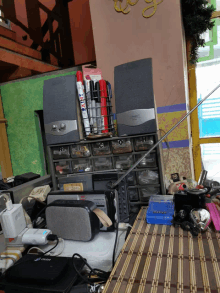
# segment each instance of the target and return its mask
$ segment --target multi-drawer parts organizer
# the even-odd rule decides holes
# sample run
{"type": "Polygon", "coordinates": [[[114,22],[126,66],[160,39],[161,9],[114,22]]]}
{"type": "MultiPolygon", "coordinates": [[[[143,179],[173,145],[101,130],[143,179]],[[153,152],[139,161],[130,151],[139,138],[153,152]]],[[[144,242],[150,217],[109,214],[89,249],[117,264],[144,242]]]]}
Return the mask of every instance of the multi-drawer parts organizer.
{"type": "MultiPolygon", "coordinates": [[[[68,183],[75,182],[83,182],[83,191],[90,191],[92,185],[93,190],[97,190],[97,181],[100,185],[102,180],[106,182],[110,181],[114,182],[123,174],[148,150],[158,141],[158,137],[157,133],[150,134],[107,138],[96,140],[86,140],[73,144],[66,144],[52,145],[48,146],[48,155],[54,190],[64,189],[64,182],[68,183]]],[[[119,203],[121,219],[127,217],[132,206],[139,206],[147,205],[151,195],[156,194],[165,194],[165,189],[163,179],[161,152],[160,147],[157,147],[121,182],[117,188],[119,196],[119,203]]],[[[103,190],[107,189],[107,185],[103,183],[103,190]]]]}

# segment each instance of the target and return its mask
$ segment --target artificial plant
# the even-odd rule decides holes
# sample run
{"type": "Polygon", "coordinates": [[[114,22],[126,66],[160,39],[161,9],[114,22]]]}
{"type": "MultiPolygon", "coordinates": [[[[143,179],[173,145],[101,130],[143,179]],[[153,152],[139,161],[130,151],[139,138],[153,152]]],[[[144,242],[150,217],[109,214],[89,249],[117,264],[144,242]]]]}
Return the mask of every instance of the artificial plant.
{"type": "Polygon", "coordinates": [[[207,0],[181,0],[181,4],[182,10],[183,21],[186,37],[191,42],[190,63],[195,64],[198,60],[198,51],[199,47],[205,45],[205,41],[201,35],[208,30],[211,30],[214,25],[214,21],[211,20],[212,14],[215,10],[214,6],[209,4],[207,0]]]}

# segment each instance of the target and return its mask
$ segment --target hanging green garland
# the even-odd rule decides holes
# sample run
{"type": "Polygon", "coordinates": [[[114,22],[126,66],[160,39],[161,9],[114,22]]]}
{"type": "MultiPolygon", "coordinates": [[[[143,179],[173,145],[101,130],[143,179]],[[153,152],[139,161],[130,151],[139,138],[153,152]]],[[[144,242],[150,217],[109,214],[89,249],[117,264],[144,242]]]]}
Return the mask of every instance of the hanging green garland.
{"type": "Polygon", "coordinates": [[[201,36],[201,34],[207,31],[212,29],[214,25],[214,21],[211,20],[212,13],[215,11],[215,8],[209,4],[207,0],[181,0],[182,11],[184,27],[186,36],[191,42],[190,63],[195,64],[198,60],[198,51],[199,47],[205,45],[205,40],[201,36]]]}

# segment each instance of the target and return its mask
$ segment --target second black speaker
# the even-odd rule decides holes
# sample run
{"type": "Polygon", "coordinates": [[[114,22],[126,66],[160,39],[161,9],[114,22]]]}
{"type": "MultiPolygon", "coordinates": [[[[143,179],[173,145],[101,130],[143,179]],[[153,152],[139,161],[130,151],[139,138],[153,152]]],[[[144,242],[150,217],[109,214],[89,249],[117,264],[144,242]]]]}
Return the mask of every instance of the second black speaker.
{"type": "Polygon", "coordinates": [[[153,87],[152,70],[152,59],[150,58],[140,60],[127,63],[115,67],[114,74],[115,95],[117,119],[118,134],[119,136],[152,133],[157,131],[155,108],[153,87]]]}

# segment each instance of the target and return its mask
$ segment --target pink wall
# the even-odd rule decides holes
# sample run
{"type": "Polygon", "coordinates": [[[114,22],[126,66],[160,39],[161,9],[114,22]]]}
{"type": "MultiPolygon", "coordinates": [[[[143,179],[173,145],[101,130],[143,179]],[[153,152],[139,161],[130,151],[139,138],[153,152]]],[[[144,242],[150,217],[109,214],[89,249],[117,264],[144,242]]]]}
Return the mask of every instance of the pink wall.
{"type": "MultiPolygon", "coordinates": [[[[71,28],[75,59],[76,65],[78,64],[87,63],[95,60],[95,53],[93,35],[91,19],[89,4],[89,0],[74,0],[68,3],[69,9],[71,28]]],[[[28,26],[27,20],[27,16],[25,6],[25,0],[15,0],[16,9],[17,17],[24,25],[28,26]]],[[[16,31],[17,37],[17,41],[25,45],[29,46],[32,44],[32,40],[28,37],[25,41],[21,37],[27,34],[23,30],[16,26],[12,24],[12,30],[16,31]]],[[[51,10],[52,10],[55,4],[55,0],[39,0],[41,3],[51,10]]],[[[47,17],[45,13],[40,9],[41,21],[42,25],[47,17]]]]}
{"type": "MultiPolygon", "coordinates": [[[[95,47],[97,64],[102,70],[104,78],[114,84],[114,67],[127,62],[151,57],[153,61],[153,77],[155,98],[157,107],[181,103],[185,103],[185,94],[184,81],[182,32],[180,8],[180,0],[174,0],[164,1],[158,5],[156,13],[150,18],[143,18],[142,11],[148,4],[144,0],[140,0],[135,6],[131,7],[131,12],[126,15],[116,12],[114,8],[114,1],[110,0],[90,0],[90,7],[92,19],[95,47]]],[[[123,3],[127,2],[123,0],[123,3]]]]}

